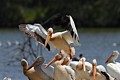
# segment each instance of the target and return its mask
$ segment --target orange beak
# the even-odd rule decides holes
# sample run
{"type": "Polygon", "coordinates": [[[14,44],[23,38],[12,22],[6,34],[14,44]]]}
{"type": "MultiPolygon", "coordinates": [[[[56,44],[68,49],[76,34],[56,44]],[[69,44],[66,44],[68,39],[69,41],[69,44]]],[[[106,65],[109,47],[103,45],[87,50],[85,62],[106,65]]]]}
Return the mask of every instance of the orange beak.
{"type": "Polygon", "coordinates": [[[85,63],[84,59],[82,59],[82,63],[83,71],[86,71],[85,63]]]}
{"type": "Polygon", "coordinates": [[[53,58],[45,67],[45,69],[49,67],[50,65],[56,61],[58,60],[55,58],[53,58]]]}
{"type": "Polygon", "coordinates": [[[111,54],[111,56],[107,59],[105,63],[108,63],[114,55],[115,54],[111,54]]]}
{"type": "Polygon", "coordinates": [[[27,70],[31,69],[31,68],[37,64],[40,60],[40,57],[36,57],[38,58],[29,66],[27,70]]]}
{"type": "Polygon", "coordinates": [[[48,35],[47,35],[45,43],[44,48],[46,48],[47,44],[50,39],[52,35],[53,34],[48,33],[48,35]]]}
{"type": "Polygon", "coordinates": [[[93,64],[93,79],[96,80],[96,76],[95,78],[96,74],[96,66],[97,65],[93,64]]]}

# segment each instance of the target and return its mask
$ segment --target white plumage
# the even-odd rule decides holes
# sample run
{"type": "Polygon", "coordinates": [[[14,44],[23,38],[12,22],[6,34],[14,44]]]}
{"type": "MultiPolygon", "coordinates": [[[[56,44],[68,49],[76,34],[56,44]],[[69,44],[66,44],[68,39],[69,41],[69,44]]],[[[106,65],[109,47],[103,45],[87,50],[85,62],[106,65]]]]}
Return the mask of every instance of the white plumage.
{"type": "MultiPolygon", "coordinates": [[[[70,46],[71,42],[72,43],[76,45],[79,45],[79,38],[74,22],[71,16],[65,15],[65,19],[66,18],[68,19],[67,23],[68,24],[64,26],[68,28],[68,29],[62,32],[59,32],[53,33],[53,29],[51,28],[48,29],[48,33],[40,24],[36,24],[32,25],[31,24],[23,25],[24,24],[19,25],[20,30],[28,34],[29,35],[33,36],[36,40],[37,41],[43,45],[44,45],[44,47],[48,49],[50,52],[50,50],[54,50],[56,46],[56,48],[61,52],[61,50],[65,50],[64,51],[72,60],[72,55],[76,54],[75,53],[75,50],[73,46],[70,46]]],[[[64,20],[62,21],[61,19],[61,25],[64,25],[65,24],[64,20]]]]}
{"type": "Polygon", "coordinates": [[[120,63],[115,61],[119,56],[119,52],[117,51],[113,51],[113,52],[109,58],[107,59],[105,63],[107,63],[106,67],[107,65],[107,70],[110,75],[118,80],[120,80],[120,63]]]}

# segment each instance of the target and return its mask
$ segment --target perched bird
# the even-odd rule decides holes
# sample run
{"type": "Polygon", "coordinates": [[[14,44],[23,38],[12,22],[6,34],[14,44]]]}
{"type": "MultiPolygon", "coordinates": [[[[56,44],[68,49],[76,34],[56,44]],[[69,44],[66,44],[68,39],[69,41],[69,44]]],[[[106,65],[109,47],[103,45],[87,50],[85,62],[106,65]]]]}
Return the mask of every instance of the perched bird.
{"type": "Polygon", "coordinates": [[[59,16],[56,18],[52,20],[54,20],[58,21],[59,19],[59,23],[54,22],[54,23],[51,24],[55,26],[57,25],[58,26],[62,26],[66,27],[67,30],[63,31],[64,32],[59,32],[53,33],[53,28],[49,28],[48,31],[48,32],[39,24],[29,25],[31,24],[23,25],[24,24],[19,25],[19,29],[24,32],[28,34],[29,35],[33,36],[39,43],[43,44],[45,48],[47,48],[50,52],[50,50],[54,50],[54,48],[57,48],[61,54],[61,50],[65,50],[64,51],[70,58],[71,59],[72,59],[72,55],[76,54],[75,53],[74,47],[70,45],[72,44],[71,43],[75,45],[79,45],[79,38],[74,22],[71,16],[70,15],[66,15],[64,16],[59,16]]]}
{"type": "Polygon", "coordinates": [[[80,57],[82,58],[78,61],[71,61],[70,64],[71,68],[72,67],[75,72],[76,80],[85,80],[83,79],[88,80],[89,80],[89,76],[88,72],[92,70],[92,64],[86,61],[85,57],[80,57]]]}
{"type": "Polygon", "coordinates": [[[96,59],[93,59],[92,65],[92,69],[89,73],[89,77],[91,77],[88,79],[93,80],[114,80],[114,78],[109,75],[106,71],[105,67],[101,65],[97,65],[97,63],[96,59]]]}
{"type": "Polygon", "coordinates": [[[73,69],[75,72],[76,80],[114,80],[114,78],[113,78],[107,73],[105,68],[103,68],[105,67],[101,65],[97,65],[97,62],[95,58],[92,63],[92,64],[86,61],[85,62],[85,58],[83,56],[79,62],[75,61],[71,61],[70,65],[73,69]]]}
{"type": "Polygon", "coordinates": [[[58,54],[48,63],[48,65],[44,68],[48,68],[50,64],[51,65],[54,61],[54,80],[75,80],[75,73],[73,69],[69,66],[64,63],[66,63],[65,60],[66,60],[64,56],[63,58],[62,55],[58,54]]]}
{"type": "Polygon", "coordinates": [[[107,65],[107,70],[110,75],[118,80],[120,80],[120,63],[115,61],[119,56],[120,55],[118,51],[116,50],[112,52],[111,56],[107,59],[105,63],[107,64],[106,67],[107,65]]]}
{"type": "MultiPolygon", "coordinates": [[[[48,68],[48,70],[46,70],[42,67],[43,61],[43,57],[38,57],[30,67],[28,67],[28,62],[24,59],[21,60],[21,64],[23,68],[23,72],[25,76],[26,75],[27,76],[29,80],[53,80],[53,72],[54,68],[50,66],[52,68],[48,68]],[[50,70],[49,71],[49,69],[50,69],[50,70]],[[51,69],[52,69],[52,70],[51,71],[51,69]]],[[[45,66],[45,65],[44,64],[44,66],[45,66]]]]}

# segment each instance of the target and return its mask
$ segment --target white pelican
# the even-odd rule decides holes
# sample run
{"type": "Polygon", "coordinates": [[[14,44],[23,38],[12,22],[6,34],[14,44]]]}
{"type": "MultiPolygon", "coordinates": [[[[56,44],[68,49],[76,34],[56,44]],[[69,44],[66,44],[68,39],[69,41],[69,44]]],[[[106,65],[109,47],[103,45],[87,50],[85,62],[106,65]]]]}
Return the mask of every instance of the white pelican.
{"type": "Polygon", "coordinates": [[[75,70],[76,80],[114,80],[106,71],[104,67],[102,65],[98,65],[97,67],[97,63],[95,59],[94,59],[92,64],[88,62],[86,62],[84,57],[82,58],[81,59],[79,62],[75,61],[72,61],[70,64],[71,67],[75,70]]]}
{"type": "Polygon", "coordinates": [[[98,65],[97,67],[97,63],[96,59],[93,59],[92,65],[92,69],[89,73],[89,77],[91,77],[88,79],[93,80],[113,80],[115,79],[111,77],[106,71],[105,67],[101,65],[98,65]]]}
{"type": "Polygon", "coordinates": [[[92,64],[84,60],[87,60],[83,57],[78,61],[80,62],[76,61],[72,61],[70,62],[70,66],[75,70],[76,78],[76,80],[85,80],[83,79],[88,80],[89,80],[89,76],[88,72],[92,70],[92,64]]]}
{"type": "Polygon", "coordinates": [[[66,61],[65,62],[66,58],[59,54],[57,54],[48,64],[45,68],[48,68],[50,64],[51,65],[54,61],[55,62],[54,65],[54,80],[75,80],[75,73],[73,69],[69,66],[66,65],[67,62],[66,61]]]}
{"type": "MultiPolygon", "coordinates": [[[[31,24],[23,25],[24,24],[19,25],[20,30],[28,34],[33,36],[36,40],[44,45],[44,47],[48,49],[49,50],[54,50],[55,46],[61,53],[61,50],[65,50],[64,51],[69,57],[70,55],[70,59],[72,59],[72,55],[74,55],[75,54],[74,47],[71,47],[70,44],[72,43],[76,45],[79,45],[79,38],[74,22],[71,16],[65,15],[63,19],[63,17],[59,17],[61,21],[60,23],[61,23],[60,25],[68,28],[67,29],[66,31],[53,33],[53,29],[51,28],[48,29],[48,33],[40,24],[29,25],[31,24]]],[[[54,22],[53,25],[56,25],[54,22]]]]}
{"type": "MultiPolygon", "coordinates": [[[[79,73],[77,69],[77,67],[79,63],[78,61],[72,61],[71,60],[70,65],[75,72],[75,74],[76,80],[82,80],[82,75],[80,74],[79,73]]],[[[82,63],[80,68],[83,69],[82,67],[82,63]]]]}
{"type": "Polygon", "coordinates": [[[119,56],[120,55],[118,51],[113,51],[111,55],[106,61],[105,63],[107,63],[107,70],[110,75],[118,80],[120,80],[120,63],[119,62],[115,62],[115,61],[119,56]]]}
{"type": "MultiPolygon", "coordinates": [[[[25,76],[26,75],[27,76],[29,80],[53,80],[53,75],[52,77],[53,73],[53,70],[55,68],[51,67],[52,68],[49,67],[48,69],[52,69],[52,70],[47,70],[46,68],[46,70],[42,68],[43,60],[43,58],[42,57],[38,57],[33,64],[29,67],[28,66],[28,62],[24,59],[22,59],[21,64],[23,68],[23,72],[25,76]]],[[[45,66],[44,64],[43,66],[45,66]]]]}

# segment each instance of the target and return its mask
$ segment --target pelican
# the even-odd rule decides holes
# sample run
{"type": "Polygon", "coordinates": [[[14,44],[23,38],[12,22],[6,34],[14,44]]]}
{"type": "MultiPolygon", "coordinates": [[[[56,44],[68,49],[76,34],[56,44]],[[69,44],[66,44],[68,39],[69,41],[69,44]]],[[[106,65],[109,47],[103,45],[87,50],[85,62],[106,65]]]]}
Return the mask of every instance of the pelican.
{"type": "Polygon", "coordinates": [[[120,63],[115,61],[119,56],[119,52],[116,50],[112,52],[111,56],[107,59],[105,63],[107,63],[107,64],[106,67],[107,65],[107,70],[110,75],[118,80],[120,80],[120,63]]]}
{"type": "MultiPolygon", "coordinates": [[[[46,48],[50,51],[51,50],[55,50],[53,49],[57,48],[61,54],[61,50],[65,50],[64,51],[70,58],[71,59],[72,59],[72,55],[76,54],[75,53],[74,47],[70,45],[72,43],[76,45],[79,45],[79,38],[74,22],[71,16],[69,15],[64,15],[66,16],[58,17],[57,19],[59,18],[60,21],[60,25],[68,28],[68,29],[62,32],[59,32],[53,33],[53,28],[49,28],[48,31],[48,32],[39,24],[29,25],[31,24],[23,25],[24,24],[19,25],[20,30],[28,34],[29,35],[33,36],[39,43],[43,44],[45,48],[46,48]]],[[[53,25],[56,25],[54,22],[53,25]]]]}
{"type": "Polygon", "coordinates": [[[72,61],[70,62],[70,66],[75,70],[76,78],[76,80],[81,80],[86,79],[84,80],[89,80],[89,76],[88,71],[91,71],[92,68],[92,64],[86,61],[85,57],[83,57],[78,61],[80,62],[76,61],[72,61]]]}
{"type": "Polygon", "coordinates": [[[93,80],[113,80],[115,79],[111,77],[106,71],[105,67],[101,65],[97,65],[97,63],[96,59],[93,59],[92,65],[92,69],[89,73],[88,71],[89,75],[90,78],[88,79],[93,80]]]}
{"type": "Polygon", "coordinates": [[[54,80],[75,80],[75,73],[73,69],[69,66],[66,65],[67,62],[66,61],[65,62],[66,58],[59,54],[57,54],[48,64],[45,68],[48,68],[50,64],[51,65],[54,61],[55,62],[54,65],[54,80]]]}
{"type": "Polygon", "coordinates": [[[107,73],[105,68],[101,65],[96,66],[98,65],[97,64],[96,59],[94,59],[92,64],[84,60],[86,60],[83,56],[79,62],[76,61],[72,61],[70,64],[71,67],[75,70],[76,80],[85,80],[83,79],[88,80],[114,80],[114,78],[113,78],[107,73]]]}
{"type": "Polygon", "coordinates": [[[57,53],[53,59],[44,67],[47,68],[54,62],[58,60],[62,60],[60,59],[65,58],[62,64],[63,65],[68,65],[70,61],[69,58],[68,58],[63,50],[61,50],[61,54],[57,53]]]}
{"type": "MultiPolygon", "coordinates": [[[[21,64],[23,68],[23,72],[25,76],[26,75],[27,76],[29,80],[53,80],[53,75],[52,77],[53,71],[54,68],[51,69],[53,70],[46,70],[46,73],[44,68],[44,71],[41,65],[43,64],[43,58],[42,57],[38,57],[30,67],[28,67],[28,62],[24,59],[21,60],[21,64]]],[[[52,68],[47,68],[50,69],[52,68]]]]}
{"type": "Polygon", "coordinates": [[[75,76],[73,76],[77,79],[75,80],[81,80],[80,74],[79,76],[76,70],[75,71],[76,67],[76,65],[80,62],[76,61],[72,61],[65,55],[63,50],[62,49],[62,54],[58,54],[60,53],[56,54],[56,56],[52,59],[54,60],[51,60],[48,64],[48,66],[47,64],[45,68],[48,68],[49,66],[50,65],[54,62],[58,60],[60,60],[65,57],[66,57],[61,65],[65,65],[71,67],[74,71],[75,76]]]}

